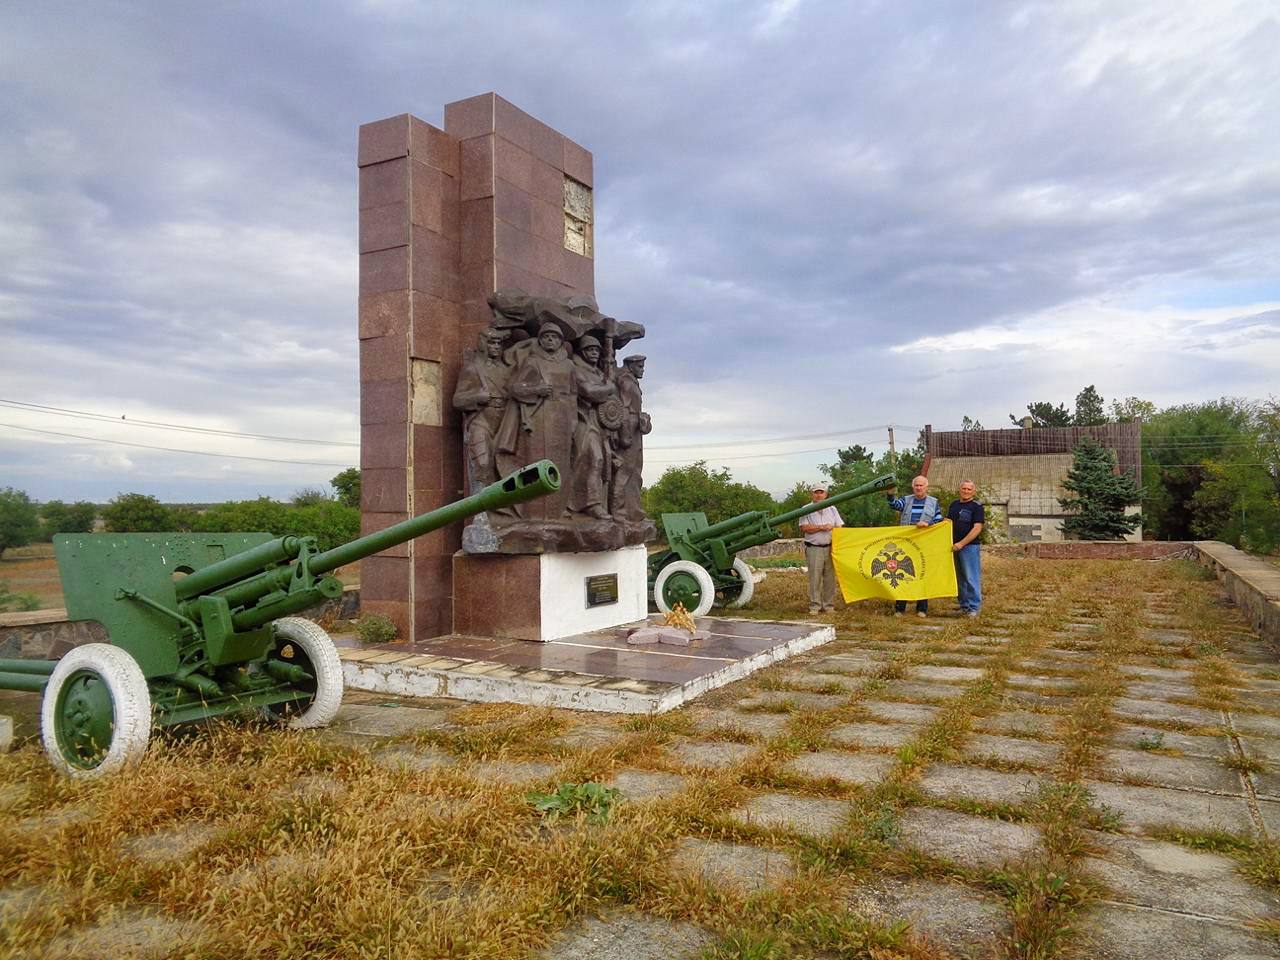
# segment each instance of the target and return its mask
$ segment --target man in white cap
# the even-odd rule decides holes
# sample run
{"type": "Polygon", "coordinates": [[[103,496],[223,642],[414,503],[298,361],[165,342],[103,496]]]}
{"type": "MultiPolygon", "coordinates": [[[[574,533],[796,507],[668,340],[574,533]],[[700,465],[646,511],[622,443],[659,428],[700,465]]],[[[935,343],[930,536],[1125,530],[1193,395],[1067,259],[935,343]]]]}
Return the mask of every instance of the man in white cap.
{"type": "MultiPolygon", "coordinates": [[[[828,506],[802,517],[799,522],[799,528],[804,537],[809,586],[809,613],[830,611],[834,609],[835,587],[835,578],[831,555],[832,529],[844,525],[842,517],[835,507],[828,506]]],[[[820,503],[826,499],[830,486],[824,482],[816,482],[810,486],[812,503],[820,503]]]]}

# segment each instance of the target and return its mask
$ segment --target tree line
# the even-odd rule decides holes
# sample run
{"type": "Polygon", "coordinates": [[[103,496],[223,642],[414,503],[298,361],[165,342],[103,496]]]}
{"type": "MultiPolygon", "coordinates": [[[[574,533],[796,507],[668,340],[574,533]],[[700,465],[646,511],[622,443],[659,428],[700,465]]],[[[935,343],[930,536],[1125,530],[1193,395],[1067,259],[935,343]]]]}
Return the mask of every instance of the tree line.
{"type": "Polygon", "coordinates": [[[276,536],[292,535],[316,537],[322,550],[359,537],[360,471],[351,467],[332,478],[333,495],[314,487],[297,491],[288,503],[266,497],[220,503],[204,508],[188,505],[168,505],[149,495],[134,492],[122,493],[101,507],[83,500],[70,505],[54,500],[38,505],[23,491],[10,487],[0,490],[0,557],[6,549],[49,540],[58,533],[92,532],[100,518],[106,532],[268,532],[276,536]]]}
{"type": "MultiPolygon", "coordinates": [[[[1094,425],[1141,420],[1142,486],[1129,477],[1116,475],[1114,457],[1095,443],[1078,446],[1062,503],[1068,511],[1067,532],[1085,539],[1119,538],[1133,528],[1134,519],[1125,519],[1124,506],[1140,504],[1144,538],[1166,540],[1214,539],[1260,554],[1280,550],[1280,401],[1231,398],[1159,408],[1155,403],[1133,396],[1107,403],[1093,384],[1077,393],[1074,405],[1044,400],[1026,404],[1033,428],[1094,425]]],[[[646,512],[656,520],[665,512],[704,512],[712,524],[752,509],[778,513],[810,502],[809,480],[801,480],[780,501],[752,484],[735,481],[727,468],[711,469],[704,460],[690,465],[670,468],[642,495],[646,512]]],[[[891,458],[887,453],[877,456],[860,445],[837,449],[834,461],[819,468],[835,494],[887,473],[894,473],[902,491],[923,467],[923,441],[891,458]]],[[[862,526],[892,525],[896,518],[881,496],[870,496],[837,505],[846,524],[862,526]]],[[[981,423],[965,415],[960,428],[981,431],[981,423]]],[[[930,492],[945,503],[955,492],[931,488],[930,492]]],[[[1010,421],[1020,423],[1023,418],[1010,414],[1010,421]]]]}

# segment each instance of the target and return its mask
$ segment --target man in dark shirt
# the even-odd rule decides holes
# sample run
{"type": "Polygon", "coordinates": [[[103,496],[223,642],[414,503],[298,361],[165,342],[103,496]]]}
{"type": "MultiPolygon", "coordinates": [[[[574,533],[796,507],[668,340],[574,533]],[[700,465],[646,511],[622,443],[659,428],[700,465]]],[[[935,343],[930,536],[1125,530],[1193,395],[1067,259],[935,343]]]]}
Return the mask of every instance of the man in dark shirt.
{"type": "Polygon", "coordinates": [[[959,499],[950,504],[947,515],[953,525],[953,552],[957,581],[959,605],[968,617],[977,617],[981,606],[981,569],[978,539],[984,526],[985,514],[983,505],[975,499],[976,487],[972,481],[963,481],[959,488],[959,499]]]}

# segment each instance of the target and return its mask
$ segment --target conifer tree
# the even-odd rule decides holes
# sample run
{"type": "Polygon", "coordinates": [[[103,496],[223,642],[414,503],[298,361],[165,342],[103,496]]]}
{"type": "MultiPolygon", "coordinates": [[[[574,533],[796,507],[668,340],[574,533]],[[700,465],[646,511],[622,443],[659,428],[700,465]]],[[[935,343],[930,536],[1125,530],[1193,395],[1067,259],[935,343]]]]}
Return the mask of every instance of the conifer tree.
{"type": "Polygon", "coordinates": [[[1073,452],[1073,464],[1063,485],[1074,497],[1060,498],[1059,502],[1071,515],[1064,521],[1063,532],[1083,540],[1101,540],[1122,539],[1142,523],[1140,514],[1126,515],[1125,508],[1140,503],[1144,492],[1127,473],[1114,473],[1115,461],[1112,454],[1092,438],[1086,437],[1077,444],[1073,452]]]}

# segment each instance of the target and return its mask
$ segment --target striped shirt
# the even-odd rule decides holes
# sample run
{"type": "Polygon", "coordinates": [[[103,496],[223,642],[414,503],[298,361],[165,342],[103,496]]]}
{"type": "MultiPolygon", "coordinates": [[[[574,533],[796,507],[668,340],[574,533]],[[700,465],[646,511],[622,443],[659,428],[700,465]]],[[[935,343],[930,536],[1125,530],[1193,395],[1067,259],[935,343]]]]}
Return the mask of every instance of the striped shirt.
{"type": "MultiPolygon", "coordinates": [[[[922,517],[927,498],[918,498],[911,496],[910,525],[918,524],[922,517]]],[[[897,498],[887,497],[888,502],[892,509],[901,514],[907,503],[908,498],[902,497],[897,498]]],[[[936,505],[934,517],[927,519],[930,525],[938,523],[943,519],[940,505],[936,505]]]]}

